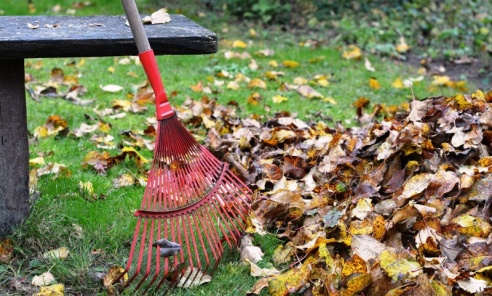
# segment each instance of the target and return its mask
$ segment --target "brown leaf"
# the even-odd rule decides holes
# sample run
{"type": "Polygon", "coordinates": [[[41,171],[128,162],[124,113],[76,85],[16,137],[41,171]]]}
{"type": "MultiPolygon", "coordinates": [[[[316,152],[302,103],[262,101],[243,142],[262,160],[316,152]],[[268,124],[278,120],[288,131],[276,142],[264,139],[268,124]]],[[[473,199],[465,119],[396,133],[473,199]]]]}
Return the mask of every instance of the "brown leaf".
{"type": "Polygon", "coordinates": [[[286,155],[284,157],[283,174],[288,177],[296,179],[300,179],[304,177],[306,175],[308,166],[304,159],[298,156],[286,155]]]}

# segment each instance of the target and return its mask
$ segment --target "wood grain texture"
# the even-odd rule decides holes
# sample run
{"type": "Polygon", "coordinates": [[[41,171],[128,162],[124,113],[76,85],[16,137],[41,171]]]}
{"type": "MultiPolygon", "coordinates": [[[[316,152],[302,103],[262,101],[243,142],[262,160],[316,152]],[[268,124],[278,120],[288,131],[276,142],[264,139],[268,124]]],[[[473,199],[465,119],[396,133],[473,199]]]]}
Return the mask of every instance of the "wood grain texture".
{"type": "MultiPolygon", "coordinates": [[[[137,49],[129,26],[125,25],[126,19],[121,16],[95,16],[83,17],[61,16],[0,16],[0,59],[63,57],[88,57],[138,55],[137,49]],[[29,24],[40,27],[36,29],[29,28],[29,24]]],[[[144,26],[152,48],[156,55],[173,54],[208,54],[217,52],[217,37],[215,33],[199,25],[182,15],[171,15],[171,22],[164,24],[146,25],[144,26]]]]}
{"type": "Polygon", "coordinates": [[[24,59],[17,59],[15,60],[0,60],[0,236],[3,237],[12,233],[14,227],[20,224],[22,220],[28,216],[30,208],[28,183],[29,179],[28,163],[29,159],[28,140],[26,113],[26,106],[24,84],[24,59]]]}

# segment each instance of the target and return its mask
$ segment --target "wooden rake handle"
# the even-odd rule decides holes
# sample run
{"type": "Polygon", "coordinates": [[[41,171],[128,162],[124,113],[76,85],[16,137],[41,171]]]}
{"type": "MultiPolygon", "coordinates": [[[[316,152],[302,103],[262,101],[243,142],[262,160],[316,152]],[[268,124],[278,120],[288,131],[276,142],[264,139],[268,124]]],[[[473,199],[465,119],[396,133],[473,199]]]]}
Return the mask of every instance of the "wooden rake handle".
{"type": "Polygon", "coordinates": [[[149,81],[154,91],[155,96],[156,112],[157,120],[160,120],[168,118],[174,115],[174,113],[170,105],[164,88],[159,70],[153,50],[152,50],[139,13],[136,4],[134,0],[121,0],[123,6],[139,53],[139,57],[149,81]]]}

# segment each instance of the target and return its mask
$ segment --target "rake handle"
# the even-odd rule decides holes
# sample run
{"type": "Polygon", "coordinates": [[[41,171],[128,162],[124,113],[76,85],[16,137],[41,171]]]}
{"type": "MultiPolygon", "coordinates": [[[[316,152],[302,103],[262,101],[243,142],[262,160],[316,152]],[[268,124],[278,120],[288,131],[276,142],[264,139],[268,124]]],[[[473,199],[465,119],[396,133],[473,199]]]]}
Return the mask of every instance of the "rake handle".
{"type": "Polygon", "coordinates": [[[138,9],[134,0],[121,0],[126,15],[139,53],[139,57],[148,79],[151,85],[155,95],[156,114],[157,120],[160,120],[168,118],[174,115],[174,113],[169,103],[164,87],[154,53],[150,46],[138,9]]]}

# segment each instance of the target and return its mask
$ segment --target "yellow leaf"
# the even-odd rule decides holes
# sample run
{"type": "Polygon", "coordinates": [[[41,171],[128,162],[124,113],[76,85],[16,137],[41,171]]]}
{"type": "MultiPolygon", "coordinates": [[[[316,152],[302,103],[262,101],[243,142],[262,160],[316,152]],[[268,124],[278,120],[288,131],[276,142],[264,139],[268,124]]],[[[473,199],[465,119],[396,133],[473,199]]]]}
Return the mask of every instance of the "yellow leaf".
{"type": "Polygon", "coordinates": [[[289,60],[287,60],[282,62],[282,65],[288,68],[294,68],[299,66],[299,63],[295,61],[289,60]]]}
{"type": "Polygon", "coordinates": [[[266,89],[266,83],[262,80],[258,78],[253,78],[248,85],[248,88],[259,88],[266,89]]]}
{"type": "Polygon", "coordinates": [[[404,85],[401,78],[399,77],[392,83],[392,87],[397,88],[403,88],[404,86],[404,85]]]}
{"type": "Polygon", "coordinates": [[[472,93],[471,98],[472,96],[472,99],[482,100],[483,101],[485,100],[485,96],[483,92],[479,89],[476,90],[476,91],[472,93]]]}
{"type": "Polygon", "coordinates": [[[109,68],[108,66],[108,71],[111,73],[113,73],[117,70],[113,67],[111,65],[109,68]]]}
{"type": "Polygon", "coordinates": [[[403,53],[407,52],[410,48],[406,42],[404,36],[400,37],[400,41],[398,45],[397,43],[396,49],[399,53],[403,53]]]}
{"type": "Polygon", "coordinates": [[[373,89],[380,89],[381,86],[380,85],[376,78],[372,77],[369,80],[369,86],[373,89]]]}
{"type": "Polygon", "coordinates": [[[120,277],[125,271],[125,269],[121,267],[118,266],[114,266],[109,269],[107,273],[104,277],[103,280],[103,284],[106,289],[107,289],[109,294],[112,295],[114,294],[116,289],[114,288],[113,284],[116,280],[116,279],[120,278],[118,284],[123,284],[127,282],[128,280],[128,276],[127,272],[121,279],[120,277]]]}
{"type": "Polygon", "coordinates": [[[354,59],[360,59],[362,55],[360,48],[355,45],[349,45],[347,51],[344,51],[342,55],[342,57],[349,60],[354,59]]]}
{"type": "Polygon", "coordinates": [[[279,76],[283,76],[285,74],[284,72],[272,71],[266,71],[268,72],[264,72],[266,73],[264,74],[267,79],[272,80],[276,80],[279,76]]]}
{"type": "Polygon", "coordinates": [[[42,287],[41,287],[38,293],[34,294],[37,296],[64,296],[64,285],[62,284],[56,284],[48,286],[42,287]]]}
{"type": "Polygon", "coordinates": [[[29,160],[29,165],[44,165],[45,163],[45,162],[43,157],[39,157],[35,158],[29,160]]]}
{"type": "Polygon", "coordinates": [[[62,260],[67,258],[69,254],[69,250],[65,247],[59,247],[61,248],[54,249],[47,252],[43,254],[43,257],[46,258],[51,258],[62,259],[62,260]]]}
{"type": "Polygon", "coordinates": [[[381,268],[385,271],[392,280],[396,282],[401,281],[407,278],[413,278],[417,276],[422,273],[422,266],[417,262],[413,261],[409,261],[405,259],[399,259],[396,254],[387,250],[383,250],[380,256],[380,264],[381,268]]]}
{"type": "Polygon", "coordinates": [[[466,235],[485,238],[491,233],[492,229],[491,225],[485,220],[479,217],[477,217],[470,215],[466,214],[457,217],[452,220],[452,222],[457,224],[462,227],[459,228],[459,232],[466,235]]]}
{"type": "Polygon", "coordinates": [[[248,97],[247,102],[249,104],[255,105],[255,106],[259,104],[259,102],[262,98],[262,97],[258,92],[254,92],[248,97]]]}
{"type": "Polygon", "coordinates": [[[256,29],[251,28],[250,27],[249,32],[250,37],[255,38],[257,34],[255,30],[256,29]]]}
{"type": "Polygon", "coordinates": [[[128,174],[122,174],[117,178],[113,180],[113,185],[115,188],[119,188],[133,185],[135,181],[132,175],[128,174]]]}
{"type": "Polygon", "coordinates": [[[202,92],[203,90],[203,85],[201,81],[199,82],[195,85],[192,85],[191,88],[193,92],[202,92]]]}
{"type": "Polygon", "coordinates": [[[227,87],[225,88],[235,90],[239,90],[240,87],[237,81],[230,81],[227,85],[227,87]]]}
{"type": "Polygon", "coordinates": [[[350,296],[357,295],[364,289],[371,284],[372,280],[372,276],[370,274],[366,273],[361,273],[363,274],[353,274],[349,279],[347,282],[346,289],[340,291],[340,296],[350,296]]]}
{"type": "Polygon", "coordinates": [[[434,75],[433,78],[434,79],[431,84],[434,85],[440,86],[444,85],[450,81],[450,80],[449,76],[434,75]]]}
{"type": "Polygon", "coordinates": [[[268,65],[275,68],[278,67],[278,62],[275,60],[270,60],[268,63],[268,65]]]}
{"type": "Polygon", "coordinates": [[[122,150],[123,153],[126,153],[130,155],[131,156],[135,156],[137,164],[137,165],[141,165],[149,162],[149,160],[145,158],[132,147],[124,147],[122,150]]]}
{"type": "Polygon", "coordinates": [[[247,46],[248,45],[244,42],[240,40],[236,40],[232,43],[232,47],[235,48],[246,48],[247,46]]]}
{"type": "Polygon", "coordinates": [[[308,80],[302,77],[295,77],[293,81],[294,84],[299,85],[303,85],[308,83],[308,80]]]}
{"type": "Polygon", "coordinates": [[[367,265],[365,261],[360,257],[356,254],[355,254],[347,260],[344,264],[341,273],[342,277],[347,277],[353,274],[360,273],[367,273],[367,265]]]}
{"type": "Polygon", "coordinates": [[[327,79],[321,79],[317,81],[318,85],[322,86],[323,87],[329,86],[330,83],[329,82],[327,79]]]}
{"type": "Polygon", "coordinates": [[[274,103],[280,103],[284,101],[287,101],[288,99],[289,98],[279,95],[277,95],[272,98],[272,99],[274,103]]]}
{"type": "Polygon", "coordinates": [[[330,97],[325,97],[324,99],[323,97],[323,102],[325,102],[335,105],[337,104],[337,101],[334,99],[330,97]]]}
{"type": "Polygon", "coordinates": [[[79,181],[79,190],[82,191],[82,194],[90,196],[92,196],[94,192],[93,185],[90,181],[85,182],[79,181]]]}
{"type": "Polygon", "coordinates": [[[268,287],[268,291],[270,295],[275,296],[286,296],[295,293],[305,286],[309,279],[311,272],[311,264],[315,263],[316,259],[312,256],[305,260],[305,261],[300,268],[295,268],[291,269],[284,273],[277,276],[270,281],[268,287]]]}

